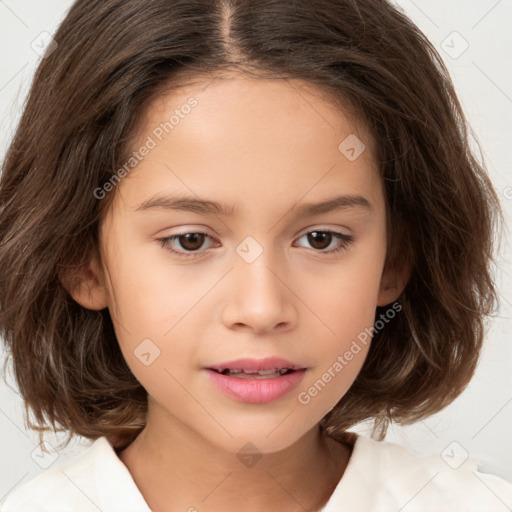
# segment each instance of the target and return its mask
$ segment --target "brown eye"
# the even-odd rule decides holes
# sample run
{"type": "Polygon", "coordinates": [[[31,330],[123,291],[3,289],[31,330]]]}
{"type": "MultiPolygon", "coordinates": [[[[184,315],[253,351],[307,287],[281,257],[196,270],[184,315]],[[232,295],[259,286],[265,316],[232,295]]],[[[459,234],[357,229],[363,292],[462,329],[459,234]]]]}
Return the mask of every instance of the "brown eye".
{"type": "Polygon", "coordinates": [[[314,231],[307,234],[308,242],[316,249],[323,250],[327,248],[331,242],[333,237],[331,232],[314,231]]]}
{"type": "MultiPolygon", "coordinates": [[[[158,239],[164,248],[178,256],[185,257],[199,257],[206,253],[206,250],[201,250],[208,239],[220,244],[218,240],[207,234],[202,232],[189,232],[158,239]]],[[[323,231],[310,231],[299,238],[306,238],[312,249],[321,254],[332,254],[340,252],[346,249],[354,240],[353,236],[327,230],[323,231]],[[333,248],[327,249],[334,242],[338,241],[333,248]]]]}
{"type": "Polygon", "coordinates": [[[200,256],[207,251],[204,250],[200,250],[203,246],[206,240],[210,239],[218,243],[218,241],[206,233],[198,232],[189,232],[158,239],[161,243],[163,247],[179,256],[188,257],[200,256]]]}
{"type": "Polygon", "coordinates": [[[188,251],[195,251],[201,248],[204,242],[206,234],[202,233],[188,233],[181,235],[177,236],[176,239],[179,243],[182,248],[188,251]]]}
{"type": "Polygon", "coordinates": [[[324,251],[322,252],[326,254],[331,254],[339,252],[346,249],[354,240],[354,236],[327,230],[323,231],[317,230],[319,231],[310,231],[299,238],[306,238],[309,245],[318,252],[324,251]],[[328,248],[334,242],[338,241],[339,242],[329,249],[328,248]]]}

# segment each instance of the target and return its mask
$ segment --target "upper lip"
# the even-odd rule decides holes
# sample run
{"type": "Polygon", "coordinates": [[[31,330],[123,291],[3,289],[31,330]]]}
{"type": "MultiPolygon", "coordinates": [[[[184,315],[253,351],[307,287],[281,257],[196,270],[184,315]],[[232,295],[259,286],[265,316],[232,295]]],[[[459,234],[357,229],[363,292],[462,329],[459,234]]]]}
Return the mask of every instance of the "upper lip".
{"type": "Polygon", "coordinates": [[[259,371],[273,369],[289,369],[293,370],[304,369],[305,367],[277,357],[269,357],[261,359],[244,358],[218,364],[209,367],[209,368],[217,371],[221,371],[225,369],[231,369],[229,370],[237,369],[253,371],[259,371]]]}

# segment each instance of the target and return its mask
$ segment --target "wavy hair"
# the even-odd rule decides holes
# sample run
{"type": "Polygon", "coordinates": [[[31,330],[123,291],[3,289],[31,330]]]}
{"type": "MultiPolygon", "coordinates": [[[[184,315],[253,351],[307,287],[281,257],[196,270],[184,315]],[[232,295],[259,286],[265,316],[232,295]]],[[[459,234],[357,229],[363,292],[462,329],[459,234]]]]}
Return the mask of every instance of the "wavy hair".
{"type": "MultiPolygon", "coordinates": [[[[63,270],[79,269],[99,254],[99,225],[114,193],[99,201],[92,192],[108,181],[125,162],[133,136],[151,98],[193,79],[203,79],[230,70],[261,76],[302,79],[330,93],[332,99],[353,110],[375,139],[376,157],[386,189],[388,232],[387,266],[412,265],[411,277],[399,300],[401,312],[374,335],[367,358],[352,387],[320,423],[334,439],[362,420],[373,420],[373,434],[382,439],[390,422],[411,423],[441,410],[462,392],[474,373],[484,336],[484,317],[492,313],[498,299],[492,272],[495,229],[502,215],[498,199],[484,168],[470,148],[468,126],[447,70],[433,45],[404,14],[384,0],[79,0],[74,3],[54,36],[59,46],[40,61],[21,120],[4,160],[0,186],[0,330],[13,363],[15,381],[24,400],[28,425],[41,435],[52,428],[91,439],[106,436],[116,447],[124,447],[144,428],[147,410],[147,393],[128,369],[118,345],[108,309],[91,312],[75,302],[58,279],[63,270]]],[[[378,306],[376,319],[384,312],[378,306]]]]}

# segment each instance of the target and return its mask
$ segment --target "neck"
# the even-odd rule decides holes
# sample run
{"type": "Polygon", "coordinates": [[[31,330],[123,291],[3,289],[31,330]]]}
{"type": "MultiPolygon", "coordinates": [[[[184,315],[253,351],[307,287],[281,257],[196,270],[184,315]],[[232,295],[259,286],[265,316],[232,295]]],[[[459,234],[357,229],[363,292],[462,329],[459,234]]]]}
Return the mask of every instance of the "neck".
{"type": "Polygon", "coordinates": [[[180,423],[169,426],[169,418],[164,425],[160,418],[152,416],[148,413],[148,421],[146,426],[132,443],[117,455],[127,467],[149,507],[162,512],[169,510],[201,510],[210,511],[243,510],[247,512],[265,510],[270,511],[289,511],[318,510],[326,503],[343,475],[351,453],[351,447],[337,442],[327,436],[317,425],[296,442],[285,449],[275,453],[257,454],[251,458],[224,451],[206,441],[195,432],[180,423]]]}

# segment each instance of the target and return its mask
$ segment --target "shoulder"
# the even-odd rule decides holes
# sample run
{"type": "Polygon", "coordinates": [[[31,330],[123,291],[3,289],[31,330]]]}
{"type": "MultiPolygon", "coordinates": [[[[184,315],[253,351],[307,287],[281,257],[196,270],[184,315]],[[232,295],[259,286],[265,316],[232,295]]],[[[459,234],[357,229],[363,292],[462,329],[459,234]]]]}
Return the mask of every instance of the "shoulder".
{"type": "Polygon", "coordinates": [[[92,508],[90,503],[84,505],[84,492],[94,498],[94,468],[102,454],[107,448],[104,443],[107,443],[106,439],[100,438],[71,461],[59,465],[40,474],[28,482],[16,488],[8,497],[2,507],[2,512],[12,512],[26,510],[42,511],[51,510],[62,510],[62,502],[75,503],[80,503],[84,511],[92,508]]]}
{"type": "Polygon", "coordinates": [[[452,450],[442,454],[434,454],[424,455],[416,453],[406,447],[390,442],[381,442],[362,436],[357,436],[352,455],[340,485],[340,495],[344,492],[346,497],[354,500],[362,510],[371,511],[403,510],[404,512],[437,510],[436,512],[462,510],[467,512],[508,511],[512,510],[512,484],[497,476],[480,471],[478,461],[468,457],[455,455],[452,450]]]}
{"type": "Polygon", "coordinates": [[[1,512],[69,512],[73,511],[92,512],[112,510],[110,504],[116,500],[118,504],[132,498],[126,510],[140,510],[146,512],[147,508],[136,488],[127,469],[117,457],[114,450],[105,437],[101,437],[95,441],[81,453],[71,460],[46,471],[26,483],[21,485],[10,493],[0,509],[1,512]],[[137,505],[141,508],[131,508],[137,505]]]}

